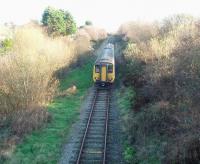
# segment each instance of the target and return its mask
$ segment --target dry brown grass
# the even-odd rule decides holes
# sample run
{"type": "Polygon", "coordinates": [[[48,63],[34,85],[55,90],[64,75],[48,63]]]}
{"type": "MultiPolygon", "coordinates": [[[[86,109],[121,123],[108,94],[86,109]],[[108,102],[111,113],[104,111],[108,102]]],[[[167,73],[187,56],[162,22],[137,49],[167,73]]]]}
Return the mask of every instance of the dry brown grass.
{"type": "MultiPolygon", "coordinates": [[[[197,161],[200,160],[199,156],[194,154],[200,150],[199,144],[194,146],[200,136],[199,129],[199,100],[200,96],[199,92],[200,74],[200,37],[199,21],[190,17],[182,16],[177,16],[166,19],[161,25],[154,27],[153,25],[149,27],[150,31],[157,28],[157,32],[144,32],[145,27],[139,27],[142,25],[132,25],[120,30],[121,33],[125,33],[127,38],[131,39],[124,53],[127,64],[127,72],[125,80],[126,84],[134,86],[137,93],[136,101],[133,107],[133,115],[127,120],[129,125],[127,130],[132,141],[138,149],[139,154],[144,151],[151,156],[153,155],[150,148],[152,143],[152,137],[157,139],[163,147],[158,144],[157,153],[161,153],[164,148],[164,158],[160,156],[156,157],[165,163],[177,163],[197,161]],[[128,32],[121,32],[124,30],[128,32]]],[[[142,155],[137,158],[142,159],[142,155]]]]}

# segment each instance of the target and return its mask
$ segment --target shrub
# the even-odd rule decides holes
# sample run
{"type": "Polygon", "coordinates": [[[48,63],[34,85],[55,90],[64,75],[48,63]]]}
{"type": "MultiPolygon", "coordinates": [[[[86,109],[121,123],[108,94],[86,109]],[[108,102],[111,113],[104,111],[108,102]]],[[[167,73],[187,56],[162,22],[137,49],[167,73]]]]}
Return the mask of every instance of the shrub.
{"type": "Polygon", "coordinates": [[[62,9],[58,10],[51,7],[47,7],[44,11],[42,18],[42,22],[44,26],[47,26],[49,34],[54,35],[52,36],[63,35],[67,35],[74,34],[76,31],[76,25],[71,14],[69,12],[61,10],[62,9]]]}
{"type": "Polygon", "coordinates": [[[91,38],[88,33],[84,30],[80,29],[75,36],[75,43],[76,49],[75,47],[76,53],[77,54],[83,54],[89,50],[92,49],[90,42],[91,38]]]}
{"type": "Polygon", "coordinates": [[[157,34],[157,28],[158,28],[156,24],[145,23],[139,22],[128,22],[122,25],[121,25],[118,31],[119,34],[124,35],[128,38],[131,42],[136,43],[143,41],[148,41],[149,39],[157,34]]]}
{"type": "Polygon", "coordinates": [[[10,152],[14,150],[15,144],[22,140],[24,135],[42,127],[45,126],[48,121],[51,121],[51,116],[46,109],[46,106],[50,103],[54,96],[65,96],[69,94],[73,94],[77,91],[76,86],[73,86],[65,91],[58,92],[59,78],[67,77],[65,75],[72,63],[78,63],[83,57],[85,61],[88,56],[87,53],[92,50],[91,39],[87,33],[84,37],[77,34],[72,36],[59,37],[53,38],[47,35],[44,28],[33,22],[17,28],[14,34],[13,41],[13,45],[11,50],[5,53],[7,55],[0,56],[0,127],[1,131],[0,142],[0,163],[4,162],[10,152]]]}
{"type": "MultiPolygon", "coordinates": [[[[120,29],[120,33],[125,34],[129,41],[125,50],[124,55],[126,62],[126,77],[124,81],[126,85],[130,85],[136,88],[136,98],[131,101],[134,101],[132,108],[134,109],[126,120],[129,141],[136,147],[143,147],[147,151],[153,147],[151,141],[153,136],[159,142],[158,147],[161,145],[159,153],[165,153],[159,157],[165,163],[181,163],[184,161],[198,161],[199,157],[194,154],[200,147],[198,143],[196,147],[194,147],[193,143],[197,143],[196,141],[200,134],[197,130],[199,122],[197,118],[200,114],[198,108],[200,95],[197,91],[200,89],[199,85],[200,81],[200,57],[199,53],[200,49],[200,43],[199,34],[200,30],[199,25],[199,21],[189,16],[181,15],[176,16],[165,19],[159,26],[151,25],[150,29],[156,29],[156,31],[145,33],[144,30],[146,26],[139,28],[141,25],[130,24],[120,29]],[[160,157],[165,156],[164,159],[160,157]]],[[[138,155],[143,152],[139,148],[137,154],[138,159],[142,159],[142,156],[138,155]]]]}
{"type": "Polygon", "coordinates": [[[90,26],[88,25],[92,25],[92,22],[88,20],[86,22],[85,20],[85,25],[90,26]]]}
{"type": "Polygon", "coordinates": [[[51,118],[47,110],[43,109],[33,109],[35,110],[23,111],[19,111],[15,112],[15,114],[12,118],[12,123],[11,125],[12,133],[20,137],[21,137],[25,134],[30,133],[30,132],[39,128],[45,125],[43,124],[51,120],[49,119],[51,118]]]}
{"type": "Polygon", "coordinates": [[[80,28],[77,32],[74,37],[74,42],[73,42],[75,46],[74,49],[75,49],[75,53],[78,57],[76,63],[76,64],[80,65],[85,59],[86,61],[88,56],[85,54],[90,54],[87,52],[93,50],[93,46],[95,46],[91,43],[98,43],[98,41],[100,41],[106,38],[107,36],[107,32],[106,34],[105,30],[101,29],[91,26],[90,27],[86,27],[80,28]]]}
{"type": "MultiPolygon", "coordinates": [[[[74,38],[70,37],[60,37],[54,38],[48,37],[42,28],[35,24],[28,24],[25,26],[21,27],[16,30],[14,35],[12,48],[10,52],[6,55],[0,57],[0,114],[1,118],[6,115],[14,114],[17,112],[42,109],[51,101],[55,94],[57,90],[59,84],[55,74],[60,69],[65,67],[69,67],[70,64],[76,61],[87,53],[87,52],[92,50],[91,41],[89,34],[84,30],[85,34],[77,33],[74,38]]],[[[10,39],[4,43],[10,46],[10,39]]]]}
{"type": "Polygon", "coordinates": [[[132,162],[137,160],[133,158],[135,158],[135,155],[136,151],[131,147],[127,146],[125,151],[124,154],[125,161],[128,163],[134,163],[132,162]]]}
{"type": "Polygon", "coordinates": [[[82,28],[81,28],[78,33],[80,34],[85,33],[87,34],[90,39],[91,40],[95,41],[99,40],[104,39],[107,37],[107,34],[105,30],[103,29],[92,26],[86,26],[82,28]]]}
{"type": "Polygon", "coordinates": [[[7,50],[11,49],[13,45],[13,40],[11,39],[6,38],[8,39],[3,40],[1,44],[3,48],[5,48],[7,50]]]}
{"type": "Polygon", "coordinates": [[[13,46],[13,40],[8,38],[6,39],[4,39],[0,44],[0,55],[4,55],[5,54],[11,50],[13,46]]]}
{"type": "Polygon", "coordinates": [[[0,99],[1,113],[7,113],[18,110],[25,110],[34,108],[45,104],[51,100],[58,85],[58,81],[53,77],[54,71],[68,63],[72,60],[73,56],[73,52],[66,45],[61,39],[53,40],[45,36],[40,29],[30,28],[25,27],[18,30],[15,35],[13,51],[10,55],[4,56],[1,58],[0,71],[0,99]]]}
{"type": "Polygon", "coordinates": [[[54,75],[55,71],[64,66],[69,66],[72,62],[76,61],[80,54],[84,54],[92,49],[90,41],[91,39],[86,32],[82,36],[79,32],[74,39],[63,37],[57,38],[52,39],[45,35],[41,28],[37,26],[28,25],[18,29],[16,32],[14,39],[13,51],[8,55],[1,57],[0,63],[0,105],[1,113],[4,114],[18,110],[27,110],[35,108],[38,108],[38,106],[42,106],[47,103],[51,100],[55,92],[58,85],[58,81],[54,75]]]}

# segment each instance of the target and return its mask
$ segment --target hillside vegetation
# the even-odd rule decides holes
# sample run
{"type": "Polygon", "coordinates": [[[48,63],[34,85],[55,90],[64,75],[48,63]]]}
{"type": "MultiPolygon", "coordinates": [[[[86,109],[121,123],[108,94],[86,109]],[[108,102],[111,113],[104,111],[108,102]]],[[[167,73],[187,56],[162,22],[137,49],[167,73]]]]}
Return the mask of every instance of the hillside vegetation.
{"type": "MultiPolygon", "coordinates": [[[[2,159],[7,158],[14,149],[14,145],[23,139],[24,135],[45,126],[48,123],[52,121],[52,114],[46,109],[56,97],[66,92],[63,90],[58,90],[59,82],[59,78],[68,78],[66,73],[72,65],[79,66],[87,61],[91,57],[87,56],[93,51],[93,44],[106,37],[106,32],[97,38],[89,34],[91,32],[84,28],[80,30],[85,32],[80,34],[79,30],[72,36],[58,36],[53,38],[48,35],[45,28],[35,23],[31,23],[20,27],[17,27],[13,34],[12,43],[9,48],[2,52],[0,59],[0,164],[2,159]]],[[[95,35],[102,34],[102,30],[96,29],[95,35]]],[[[95,28],[91,26],[91,31],[95,28]]]]}
{"type": "Polygon", "coordinates": [[[14,152],[10,154],[8,159],[5,163],[33,164],[38,163],[44,163],[53,164],[58,163],[61,156],[62,152],[63,145],[67,142],[68,134],[69,133],[73,123],[76,121],[80,113],[80,107],[86,95],[88,88],[92,86],[91,71],[93,64],[94,58],[90,55],[85,62],[85,64],[79,67],[74,68],[69,71],[60,81],[59,89],[61,94],[54,99],[52,103],[48,105],[48,112],[51,118],[49,122],[42,129],[36,130],[30,134],[26,136],[22,143],[17,146],[14,152]]]}
{"type": "Polygon", "coordinates": [[[123,72],[125,76],[123,79],[124,85],[131,87],[135,96],[130,100],[131,108],[124,117],[125,128],[129,142],[132,151],[128,152],[134,157],[129,159],[129,163],[194,163],[199,161],[200,143],[199,139],[200,135],[199,127],[200,123],[200,113],[199,109],[200,103],[200,54],[200,21],[192,17],[184,15],[177,15],[165,19],[161,22],[155,24],[132,22],[125,24],[120,27],[119,32],[127,44],[123,54],[125,60],[126,66],[123,72]]]}

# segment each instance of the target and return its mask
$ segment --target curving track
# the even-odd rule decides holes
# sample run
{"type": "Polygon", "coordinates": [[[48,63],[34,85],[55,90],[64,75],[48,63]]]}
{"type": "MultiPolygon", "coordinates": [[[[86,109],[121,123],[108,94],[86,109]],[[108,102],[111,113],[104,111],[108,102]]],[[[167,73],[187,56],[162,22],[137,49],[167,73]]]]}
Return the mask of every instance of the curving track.
{"type": "Polygon", "coordinates": [[[81,139],[81,143],[80,148],[76,162],[76,164],[105,164],[106,162],[107,143],[108,129],[109,112],[110,104],[110,89],[96,89],[93,100],[92,101],[91,107],[84,134],[82,138],[81,139]]]}

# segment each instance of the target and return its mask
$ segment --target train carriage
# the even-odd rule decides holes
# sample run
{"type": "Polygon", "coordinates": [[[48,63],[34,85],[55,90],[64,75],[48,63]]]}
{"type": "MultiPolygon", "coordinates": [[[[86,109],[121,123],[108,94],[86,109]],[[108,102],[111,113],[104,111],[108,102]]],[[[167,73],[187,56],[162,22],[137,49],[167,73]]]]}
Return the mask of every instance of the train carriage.
{"type": "Polygon", "coordinates": [[[102,54],[99,55],[95,63],[93,70],[93,79],[95,83],[100,85],[103,86],[108,85],[113,83],[115,79],[115,62],[114,49],[114,45],[110,43],[106,45],[106,46],[103,50],[102,54]]]}

